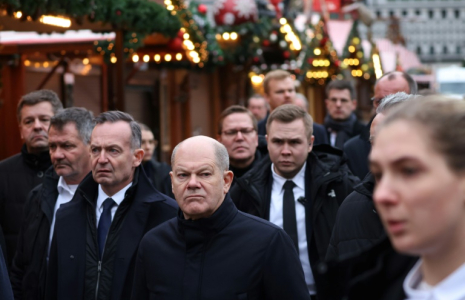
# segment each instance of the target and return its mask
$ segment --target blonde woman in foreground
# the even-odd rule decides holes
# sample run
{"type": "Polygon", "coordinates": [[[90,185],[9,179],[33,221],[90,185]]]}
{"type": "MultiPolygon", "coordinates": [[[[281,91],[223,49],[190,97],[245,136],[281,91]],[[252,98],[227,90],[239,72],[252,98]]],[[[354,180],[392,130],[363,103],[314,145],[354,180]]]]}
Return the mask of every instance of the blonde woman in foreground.
{"type": "Polygon", "coordinates": [[[393,245],[398,252],[420,256],[420,260],[410,271],[404,282],[403,287],[408,299],[449,300],[465,299],[465,102],[445,99],[437,96],[421,100],[412,100],[392,109],[384,121],[377,129],[377,135],[370,158],[370,167],[376,181],[374,196],[375,205],[393,245]]]}

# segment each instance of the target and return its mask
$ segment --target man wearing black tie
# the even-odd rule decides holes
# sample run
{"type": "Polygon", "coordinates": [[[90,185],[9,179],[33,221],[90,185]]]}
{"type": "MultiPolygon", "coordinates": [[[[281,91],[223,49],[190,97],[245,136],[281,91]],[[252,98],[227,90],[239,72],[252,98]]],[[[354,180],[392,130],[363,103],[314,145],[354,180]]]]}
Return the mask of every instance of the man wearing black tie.
{"type": "Polygon", "coordinates": [[[95,120],[96,125],[91,135],[90,152],[92,171],[80,184],[71,202],[61,206],[57,213],[48,269],[46,293],[45,299],[79,300],[84,299],[129,299],[132,289],[135,259],[139,243],[144,234],[151,229],[176,215],[177,206],[174,200],[155,190],[140,166],[144,153],[141,147],[141,131],[139,126],[129,114],[117,111],[101,113],[95,120]]]}
{"type": "Polygon", "coordinates": [[[344,198],[352,191],[352,185],[358,181],[350,172],[342,157],[342,153],[336,149],[330,148],[331,153],[319,151],[321,147],[328,149],[327,145],[313,147],[312,122],[311,116],[302,109],[294,105],[282,105],[274,110],[270,115],[267,122],[267,137],[269,156],[265,158],[253,169],[238,179],[237,184],[231,191],[231,196],[239,210],[264,218],[281,227],[288,233],[297,248],[304,272],[305,278],[310,295],[316,299],[316,268],[319,262],[323,260],[328,246],[337,211],[344,198]]]}

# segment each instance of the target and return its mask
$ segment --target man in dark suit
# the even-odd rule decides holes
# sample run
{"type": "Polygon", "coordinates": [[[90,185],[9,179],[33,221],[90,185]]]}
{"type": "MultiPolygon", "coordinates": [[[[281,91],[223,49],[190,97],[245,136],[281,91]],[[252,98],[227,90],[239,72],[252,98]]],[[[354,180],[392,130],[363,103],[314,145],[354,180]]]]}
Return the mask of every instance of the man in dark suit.
{"type": "Polygon", "coordinates": [[[47,278],[46,299],[78,300],[85,299],[129,299],[132,288],[135,258],[140,240],[147,231],[175,216],[177,206],[174,200],[155,190],[140,166],[144,152],[141,148],[141,134],[140,127],[129,114],[117,111],[101,113],[95,120],[96,125],[91,136],[90,149],[92,173],[85,178],[79,186],[72,201],[62,206],[57,212],[54,235],[52,243],[47,278]]]}
{"type": "Polygon", "coordinates": [[[352,82],[345,80],[333,80],[327,85],[326,90],[327,99],[325,101],[327,113],[324,121],[324,125],[327,131],[328,138],[332,146],[342,149],[345,142],[351,138],[361,133],[365,125],[358,121],[354,112],[357,106],[357,102],[355,94],[355,88],[352,82]]]}
{"type": "MultiPolygon", "coordinates": [[[[278,107],[284,104],[296,104],[295,101],[296,96],[295,85],[290,73],[284,70],[277,69],[266,74],[263,84],[265,94],[265,98],[270,107],[270,112],[271,112],[278,107]]],[[[314,123],[313,126],[313,131],[315,138],[314,144],[328,144],[328,141],[324,127],[322,125],[314,123]]],[[[258,134],[264,136],[265,136],[267,132],[266,125],[269,115],[268,113],[265,118],[258,122],[258,134]]]]}
{"type": "Polygon", "coordinates": [[[313,147],[312,122],[311,116],[302,109],[294,105],[282,105],[270,114],[267,125],[268,132],[267,139],[268,143],[269,157],[265,157],[259,164],[239,179],[231,191],[231,197],[239,210],[268,220],[282,228],[290,235],[298,252],[304,272],[309,293],[315,298],[317,293],[315,284],[318,279],[314,276],[318,263],[324,260],[338,208],[343,200],[352,190],[353,185],[359,181],[349,171],[341,151],[333,148],[328,145],[322,145],[313,147]],[[333,153],[319,152],[317,148],[325,147],[333,153]]]}

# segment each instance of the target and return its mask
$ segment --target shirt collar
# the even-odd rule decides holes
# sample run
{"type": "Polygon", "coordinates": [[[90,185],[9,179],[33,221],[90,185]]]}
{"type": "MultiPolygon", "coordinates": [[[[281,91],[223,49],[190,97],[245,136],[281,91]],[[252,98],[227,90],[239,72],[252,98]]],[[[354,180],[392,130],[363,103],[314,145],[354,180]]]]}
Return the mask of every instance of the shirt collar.
{"type": "MultiPolygon", "coordinates": [[[[130,183],[115,194],[111,197],[115,202],[118,207],[122,202],[124,200],[126,191],[132,186],[132,182],[130,182],[130,183]]],[[[98,192],[97,207],[100,208],[105,200],[110,197],[103,191],[103,190],[100,184],[98,186],[98,192]]]]}
{"type": "Polygon", "coordinates": [[[305,191],[305,179],[306,161],[298,173],[292,178],[291,179],[287,179],[277,174],[274,169],[274,163],[272,163],[271,168],[272,172],[273,180],[277,185],[282,187],[287,180],[291,180],[295,183],[297,187],[305,191]]]}
{"type": "Polygon", "coordinates": [[[74,195],[75,192],[78,186],[77,184],[73,185],[68,185],[62,176],[60,176],[59,179],[58,183],[57,188],[59,194],[68,193],[72,195],[74,195]]]}
{"type": "Polygon", "coordinates": [[[411,270],[405,279],[404,284],[404,290],[409,299],[424,299],[428,296],[435,296],[431,299],[446,300],[461,300],[465,294],[465,286],[462,281],[465,277],[465,263],[463,264],[451,274],[436,285],[427,290],[421,290],[417,288],[423,278],[421,271],[421,266],[422,262],[420,259],[411,270]]]}

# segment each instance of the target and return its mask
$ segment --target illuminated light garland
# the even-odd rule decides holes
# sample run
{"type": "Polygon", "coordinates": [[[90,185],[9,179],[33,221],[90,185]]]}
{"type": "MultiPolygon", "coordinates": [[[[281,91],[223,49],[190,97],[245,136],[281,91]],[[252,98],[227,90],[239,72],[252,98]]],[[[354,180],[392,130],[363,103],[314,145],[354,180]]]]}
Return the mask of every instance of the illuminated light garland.
{"type": "Polygon", "coordinates": [[[68,18],[57,16],[44,15],[40,17],[39,21],[44,24],[56,26],[58,27],[69,28],[71,25],[72,24],[70,19],[68,18]]]}

